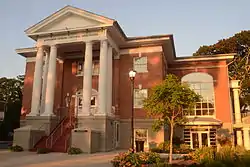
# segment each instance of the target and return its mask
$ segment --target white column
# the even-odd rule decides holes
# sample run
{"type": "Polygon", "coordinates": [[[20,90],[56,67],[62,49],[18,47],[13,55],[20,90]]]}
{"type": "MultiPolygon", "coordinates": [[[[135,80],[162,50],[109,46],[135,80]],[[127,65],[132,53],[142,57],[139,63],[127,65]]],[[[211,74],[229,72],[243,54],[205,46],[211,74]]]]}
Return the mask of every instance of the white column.
{"type": "Polygon", "coordinates": [[[54,45],[52,45],[50,49],[49,67],[48,69],[47,82],[46,92],[45,101],[45,110],[43,114],[41,115],[46,116],[51,116],[55,114],[53,112],[54,108],[54,97],[55,93],[56,75],[56,65],[57,51],[57,47],[54,45]]]}
{"type": "Polygon", "coordinates": [[[42,114],[44,112],[45,106],[46,89],[47,83],[47,78],[49,63],[49,53],[47,52],[45,52],[46,55],[45,60],[43,72],[43,76],[42,91],[41,106],[40,114],[42,114]]]}
{"type": "Polygon", "coordinates": [[[83,85],[83,101],[82,112],[78,114],[87,116],[90,115],[91,104],[92,86],[92,52],[93,54],[92,47],[92,42],[86,42],[85,53],[84,68],[83,85]]]}
{"type": "Polygon", "coordinates": [[[99,84],[98,82],[99,88],[98,86],[99,98],[98,111],[97,115],[106,115],[107,113],[107,82],[108,80],[107,75],[108,57],[107,55],[108,51],[108,44],[107,40],[103,40],[102,42],[101,40],[100,55],[100,67],[99,84]]]}
{"type": "Polygon", "coordinates": [[[112,109],[112,85],[113,77],[112,79],[113,75],[113,56],[112,49],[113,49],[110,45],[108,48],[108,62],[107,77],[108,80],[106,81],[108,82],[107,85],[107,114],[110,115],[111,115],[112,109]]]}
{"type": "Polygon", "coordinates": [[[233,89],[234,101],[234,108],[235,114],[234,112],[235,116],[235,121],[236,125],[238,123],[242,123],[241,118],[240,104],[239,99],[239,89],[235,88],[233,89]]]}
{"type": "Polygon", "coordinates": [[[39,115],[40,105],[41,94],[42,78],[42,74],[43,60],[44,50],[43,52],[43,47],[38,47],[38,51],[37,51],[35,67],[33,82],[32,98],[31,109],[31,113],[30,111],[29,116],[34,116],[39,115]]]}
{"type": "Polygon", "coordinates": [[[246,150],[250,150],[250,146],[249,133],[249,128],[243,128],[244,138],[244,146],[246,150]]]}
{"type": "Polygon", "coordinates": [[[242,146],[243,144],[242,135],[242,131],[241,130],[237,130],[236,132],[237,144],[237,145],[242,146]]]}

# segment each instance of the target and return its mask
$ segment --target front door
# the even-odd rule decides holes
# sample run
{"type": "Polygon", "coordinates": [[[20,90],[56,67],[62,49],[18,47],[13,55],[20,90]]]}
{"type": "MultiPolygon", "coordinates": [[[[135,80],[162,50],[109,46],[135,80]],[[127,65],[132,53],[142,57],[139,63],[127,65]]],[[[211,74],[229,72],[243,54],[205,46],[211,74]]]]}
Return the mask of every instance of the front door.
{"type": "Polygon", "coordinates": [[[207,132],[192,132],[191,137],[191,147],[192,149],[199,148],[207,146],[210,146],[209,135],[209,133],[207,132]]]}

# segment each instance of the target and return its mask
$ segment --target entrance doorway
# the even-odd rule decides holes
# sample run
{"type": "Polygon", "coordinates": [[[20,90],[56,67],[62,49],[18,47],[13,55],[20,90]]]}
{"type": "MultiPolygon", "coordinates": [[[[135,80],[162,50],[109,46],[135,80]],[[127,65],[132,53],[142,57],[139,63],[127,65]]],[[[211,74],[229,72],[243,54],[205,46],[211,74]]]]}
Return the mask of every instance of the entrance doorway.
{"type": "Polygon", "coordinates": [[[209,133],[207,132],[191,132],[191,147],[192,149],[199,148],[203,147],[210,146],[210,144],[209,133]]]}

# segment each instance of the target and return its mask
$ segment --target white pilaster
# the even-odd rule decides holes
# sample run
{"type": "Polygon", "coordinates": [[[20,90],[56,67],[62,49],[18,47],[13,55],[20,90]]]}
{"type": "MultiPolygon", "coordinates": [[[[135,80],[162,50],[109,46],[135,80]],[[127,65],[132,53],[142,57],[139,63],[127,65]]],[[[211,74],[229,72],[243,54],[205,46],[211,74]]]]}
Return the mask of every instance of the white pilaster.
{"type": "Polygon", "coordinates": [[[41,106],[40,114],[42,114],[44,112],[45,106],[46,89],[47,83],[47,78],[49,63],[49,53],[47,52],[45,52],[46,55],[45,60],[43,72],[43,76],[42,91],[41,106]]]}
{"type": "Polygon", "coordinates": [[[90,115],[91,104],[92,86],[92,56],[93,50],[92,52],[93,45],[92,47],[92,42],[86,42],[85,53],[84,68],[83,85],[83,94],[82,92],[83,98],[83,103],[82,112],[78,114],[80,115],[84,115],[86,116],[90,115]]]}
{"type": "Polygon", "coordinates": [[[244,143],[244,146],[246,150],[250,150],[250,146],[249,133],[249,128],[243,128],[244,143]]]}
{"type": "Polygon", "coordinates": [[[235,122],[236,124],[238,123],[242,123],[241,118],[240,104],[239,99],[239,89],[237,88],[233,88],[234,103],[235,118],[235,122]]]}
{"type": "Polygon", "coordinates": [[[47,82],[46,92],[45,101],[45,110],[43,114],[41,115],[46,116],[50,116],[55,114],[53,112],[54,108],[54,97],[55,93],[56,75],[56,65],[57,51],[57,47],[54,45],[52,45],[50,49],[49,67],[48,69],[47,82]]]}
{"type": "Polygon", "coordinates": [[[243,144],[242,135],[242,131],[241,130],[237,130],[236,132],[237,144],[237,145],[242,146],[243,144]]]}
{"type": "Polygon", "coordinates": [[[43,47],[38,47],[38,51],[37,51],[35,67],[33,82],[32,98],[31,109],[31,113],[30,111],[29,116],[34,116],[39,115],[40,105],[41,93],[42,79],[42,75],[43,57],[44,54],[43,47]]]}
{"type": "Polygon", "coordinates": [[[111,115],[112,109],[112,92],[113,70],[113,53],[112,51],[113,49],[110,45],[108,48],[108,62],[107,77],[107,114],[110,115],[111,115]]]}
{"type": "Polygon", "coordinates": [[[108,44],[107,40],[103,40],[101,41],[100,56],[100,67],[99,84],[98,90],[99,94],[99,106],[97,115],[106,115],[107,113],[107,83],[108,79],[107,76],[108,58],[107,54],[108,52],[108,44]]]}

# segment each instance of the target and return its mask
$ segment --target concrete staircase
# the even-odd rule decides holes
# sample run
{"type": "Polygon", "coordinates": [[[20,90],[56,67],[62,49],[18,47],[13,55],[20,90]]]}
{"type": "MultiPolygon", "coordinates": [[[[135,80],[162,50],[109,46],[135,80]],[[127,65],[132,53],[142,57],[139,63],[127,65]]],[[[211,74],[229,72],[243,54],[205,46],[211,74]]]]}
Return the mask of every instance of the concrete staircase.
{"type": "Polygon", "coordinates": [[[29,151],[37,151],[38,148],[47,148],[51,150],[53,152],[67,152],[68,149],[71,136],[71,131],[74,127],[73,121],[68,117],[65,117],[58,125],[50,134],[49,136],[44,136],[35,144],[34,148],[29,151]]]}

